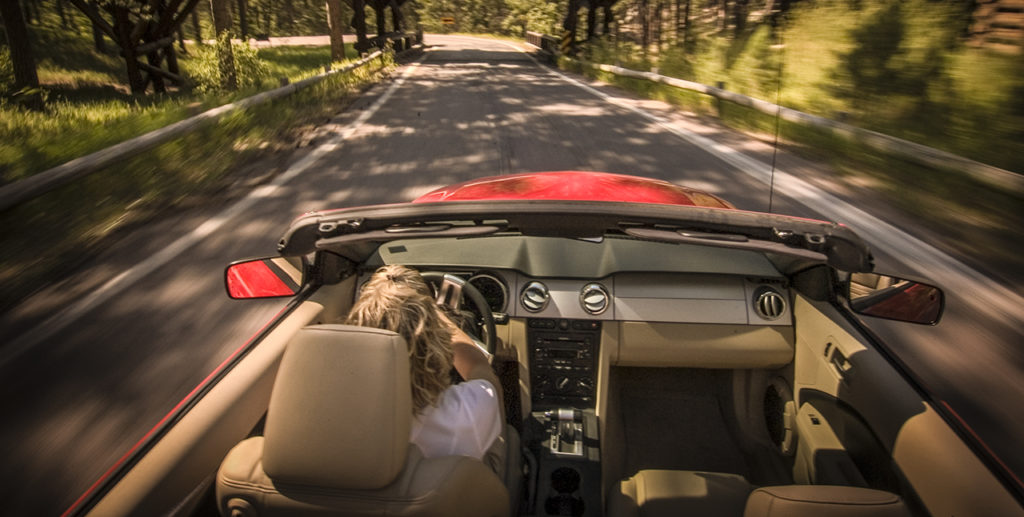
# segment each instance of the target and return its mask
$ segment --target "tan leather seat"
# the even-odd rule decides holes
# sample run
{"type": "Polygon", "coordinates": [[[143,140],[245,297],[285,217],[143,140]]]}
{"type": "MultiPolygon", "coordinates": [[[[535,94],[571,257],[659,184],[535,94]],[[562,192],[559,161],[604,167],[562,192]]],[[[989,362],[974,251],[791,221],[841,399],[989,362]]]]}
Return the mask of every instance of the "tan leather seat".
{"type": "Polygon", "coordinates": [[[217,499],[222,516],[391,515],[508,516],[510,498],[502,482],[490,467],[476,459],[458,456],[427,459],[409,441],[412,412],[407,348],[403,339],[390,331],[341,325],[321,325],[302,329],[288,346],[279,369],[268,410],[264,436],[246,439],[229,452],[217,474],[217,499]]]}
{"type": "Polygon", "coordinates": [[[909,514],[902,501],[897,495],[885,491],[849,486],[795,485],[755,488],[741,476],[731,474],[685,471],[659,470],[642,470],[632,477],[619,483],[618,488],[609,494],[607,504],[607,516],[612,517],[708,516],[778,517],[831,516],[840,517],[903,517],[909,514]]]}

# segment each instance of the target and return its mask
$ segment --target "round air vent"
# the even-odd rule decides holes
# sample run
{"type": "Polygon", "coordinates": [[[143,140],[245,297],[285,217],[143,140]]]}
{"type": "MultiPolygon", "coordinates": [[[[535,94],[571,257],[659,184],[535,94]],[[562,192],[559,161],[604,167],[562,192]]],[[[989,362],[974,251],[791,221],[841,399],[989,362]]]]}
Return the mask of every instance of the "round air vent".
{"type": "Polygon", "coordinates": [[[765,286],[760,288],[755,292],[754,299],[754,307],[756,312],[762,319],[769,320],[775,320],[782,316],[786,310],[786,299],[778,292],[770,287],[765,286]]]}
{"type": "Polygon", "coordinates": [[[598,315],[606,311],[610,302],[608,293],[603,285],[596,283],[586,284],[581,290],[580,295],[580,303],[583,309],[588,313],[592,315],[598,315]]]}
{"type": "Polygon", "coordinates": [[[534,281],[526,285],[521,293],[520,298],[521,303],[526,310],[530,312],[540,312],[546,307],[550,299],[550,295],[547,287],[542,282],[534,281]]]}

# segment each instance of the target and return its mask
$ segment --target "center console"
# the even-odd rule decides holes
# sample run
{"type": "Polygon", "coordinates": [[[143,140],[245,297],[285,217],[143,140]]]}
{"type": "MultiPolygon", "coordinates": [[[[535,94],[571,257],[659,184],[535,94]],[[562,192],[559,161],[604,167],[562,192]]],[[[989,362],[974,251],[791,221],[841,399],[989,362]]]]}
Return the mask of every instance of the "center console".
{"type": "Polygon", "coordinates": [[[597,364],[601,325],[599,321],[556,319],[529,319],[527,328],[531,373],[532,404],[536,408],[570,407],[577,408],[594,408],[597,364]]]}
{"type": "Polygon", "coordinates": [[[600,447],[595,409],[597,364],[600,341],[601,323],[596,321],[557,319],[529,319],[527,325],[533,412],[527,422],[524,438],[536,462],[531,474],[528,514],[542,516],[598,516],[602,515],[601,492],[600,447]]]}

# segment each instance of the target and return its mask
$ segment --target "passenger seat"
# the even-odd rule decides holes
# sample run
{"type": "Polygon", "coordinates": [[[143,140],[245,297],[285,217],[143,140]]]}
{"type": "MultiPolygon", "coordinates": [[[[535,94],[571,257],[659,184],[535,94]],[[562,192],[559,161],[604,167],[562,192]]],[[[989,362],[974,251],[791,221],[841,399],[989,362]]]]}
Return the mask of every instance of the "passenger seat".
{"type": "Polygon", "coordinates": [[[815,485],[791,485],[756,488],[741,476],[721,473],[665,470],[644,470],[623,481],[608,495],[607,512],[608,517],[658,517],[662,516],[781,517],[823,516],[848,517],[904,517],[910,515],[898,495],[888,492],[860,487],[815,485]]]}

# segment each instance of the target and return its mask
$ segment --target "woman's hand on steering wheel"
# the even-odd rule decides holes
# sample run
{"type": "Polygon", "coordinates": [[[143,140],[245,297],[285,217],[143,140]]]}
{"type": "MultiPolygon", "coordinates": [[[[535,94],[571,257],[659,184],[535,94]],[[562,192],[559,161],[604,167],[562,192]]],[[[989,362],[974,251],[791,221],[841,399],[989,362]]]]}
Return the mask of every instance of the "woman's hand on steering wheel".
{"type": "Polygon", "coordinates": [[[437,272],[421,272],[421,276],[429,283],[435,287],[436,301],[439,305],[456,314],[461,314],[462,300],[468,300],[480,315],[483,332],[482,340],[487,353],[493,355],[496,349],[496,330],[492,313],[490,307],[479,290],[458,276],[437,272]]]}

